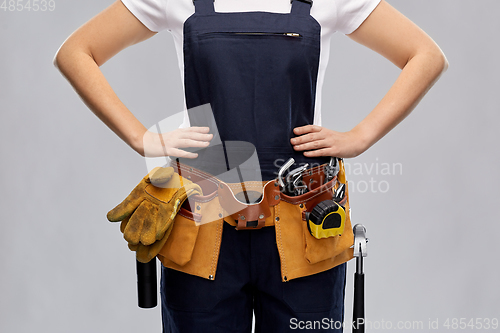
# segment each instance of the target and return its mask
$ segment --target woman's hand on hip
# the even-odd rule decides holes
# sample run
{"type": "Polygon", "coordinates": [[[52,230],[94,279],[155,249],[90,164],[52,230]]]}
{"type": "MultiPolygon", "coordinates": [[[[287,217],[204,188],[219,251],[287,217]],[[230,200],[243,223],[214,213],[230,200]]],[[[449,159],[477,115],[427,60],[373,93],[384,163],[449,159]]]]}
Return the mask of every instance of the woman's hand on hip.
{"type": "Polygon", "coordinates": [[[172,156],[186,158],[196,158],[198,154],[181,149],[184,148],[204,148],[208,146],[214,134],[209,134],[209,127],[190,127],[188,128],[179,128],[173,131],[159,134],[154,132],[146,131],[143,137],[143,145],[139,151],[138,151],[142,156],[149,157],[172,156]]]}
{"type": "Polygon", "coordinates": [[[368,148],[365,143],[362,134],[354,129],[347,132],[338,132],[316,125],[308,125],[300,127],[295,127],[294,134],[298,136],[291,139],[291,143],[295,151],[303,151],[305,157],[333,156],[343,158],[349,158],[358,156],[368,148]]]}

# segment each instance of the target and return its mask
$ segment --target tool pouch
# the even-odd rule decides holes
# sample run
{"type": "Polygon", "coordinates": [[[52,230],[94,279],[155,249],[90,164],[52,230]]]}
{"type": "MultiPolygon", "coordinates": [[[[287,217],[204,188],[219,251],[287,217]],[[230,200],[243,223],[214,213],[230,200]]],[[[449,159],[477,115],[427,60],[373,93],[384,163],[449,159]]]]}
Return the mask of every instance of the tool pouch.
{"type": "Polygon", "coordinates": [[[205,223],[201,224],[201,216],[183,208],[179,212],[174,221],[173,228],[171,233],[164,246],[160,251],[157,256],[164,266],[193,275],[199,276],[211,280],[215,278],[217,264],[218,260],[221,241],[223,225],[223,220],[218,215],[219,206],[217,197],[208,202],[201,202],[207,198],[198,197],[199,201],[194,204],[204,211],[204,217],[214,212],[216,217],[211,223],[205,223]]]}
{"type": "Polygon", "coordinates": [[[172,165],[177,173],[199,185],[207,195],[195,195],[185,201],[174,220],[172,231],[164,246],[157,255],[163,266],[193,275],[212,280],[215,279],[221,241],[223,225],[223,213],[217,193],[218,185],[211,176],[202,173],[182,164],[172,165]]]}
{"type": "Polygon", "coordinates": [[[280,201],[276,208],[276,239],[281,260],[282,281],[287,281],[298,277],[310,275],[332,268],[353,258],[353,251],[351,247],[354,241],[350,219],[347,183],[345,177],[345,171],[341,160],[340,169],[336,177],[323,185],[324,174],[321,166],[307,170],[303,180],[310,190],[301,196],[288,196],[282,193],[280,201]],[[343,234],[327,238],[318,239],[312,236],[308,229],[305,213],[310,211],[319,203],[324,200],[332,199],[335,190],[341,183],[346,185],[346,194],[341,203],[345,208],[346,214],[345,226],[343,234]]]}
{"type": "Polygon", "coordinates": [[[195,221],[187,217],[183,212],[179,211],[179,212],[174,221],[173,228],[169,238],[163,248],[161,249],[159,254],[164,256],[173,263],[180,266],[184,266],[191,260],[198,235],[200,226],[196,225],[195,221]]]}

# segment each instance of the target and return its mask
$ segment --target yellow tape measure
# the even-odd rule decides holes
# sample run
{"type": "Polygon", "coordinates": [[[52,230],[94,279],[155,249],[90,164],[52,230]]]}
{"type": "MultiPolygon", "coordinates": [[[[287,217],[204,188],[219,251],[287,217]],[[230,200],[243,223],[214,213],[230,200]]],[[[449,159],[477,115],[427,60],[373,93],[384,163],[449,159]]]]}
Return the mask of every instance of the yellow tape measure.
{"type": "Polygon", "coordinates": [[[345,209],[336,202],[332,200],[324,200],[314,207],[312,211],[307,216],[307,226],[312,236],[318,239],[326,238],[340,235],[344,232],[346,216],[345,209]]]}

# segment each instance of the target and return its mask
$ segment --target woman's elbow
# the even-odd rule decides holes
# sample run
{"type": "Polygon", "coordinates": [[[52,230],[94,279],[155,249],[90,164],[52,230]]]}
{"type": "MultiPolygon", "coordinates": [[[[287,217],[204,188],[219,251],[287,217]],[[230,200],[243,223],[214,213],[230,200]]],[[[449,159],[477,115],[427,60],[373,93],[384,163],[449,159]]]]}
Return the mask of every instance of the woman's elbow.
{"type": "Polygon", "coordinates": [[[429,61],[431,62],[431,66],[436,73],[437,76],[439,76],[445,72],[446,72],[449,66],[449,63],[443,51],[436,45],[435,46],[429,53],[429,61]]]}
{"type": "Polygon", "coordinates": [[[65,76],[76,70],[79,65],[79,62],[83,61],[83,56],[87,56],[89,54],[79,44],[74,42],[70,40],[66,40],[60,47],[55,54],[53,60],[53,65],[65,76]]]}
{"type": "Polygon", "coordinates": [[[59,61],[60,63],[60,54],[62,46],[56,51],[56,52],[53,58],[52,62],[55,67],[59,70],[60,70],[59,61]]]}
{"type": "Polygon", "coordinates": [[[439,51],[437,55],[435,56],[436,60],[435,60],[437,68],[440,73],[441,74],[447,71],[448,67],[449,67],[449,63],[444,53],[439,49],[439,51]]]}
{"type": "Polygon", "coordinates": [[[420,52],[420,55],[416,56],[415,59],[420,59],[421,69],[426,73],[430,80],[434,81],[440,78],[441,75],[448,69],[449,65],[448,61],[445,55],[440,48],[436,45],[435,47],[430,47],[426,49],[422,49],[420,52]]]}
{"type": "Polygon", "coordinates": [[[53,65],[61,72],[63,72],[64,68],[64,66],[68,61],[69,56],[71,53],[70,47],[67,44],[67,42],[64,42],[59,48],[56,52],[53,58],[53,65]]]}

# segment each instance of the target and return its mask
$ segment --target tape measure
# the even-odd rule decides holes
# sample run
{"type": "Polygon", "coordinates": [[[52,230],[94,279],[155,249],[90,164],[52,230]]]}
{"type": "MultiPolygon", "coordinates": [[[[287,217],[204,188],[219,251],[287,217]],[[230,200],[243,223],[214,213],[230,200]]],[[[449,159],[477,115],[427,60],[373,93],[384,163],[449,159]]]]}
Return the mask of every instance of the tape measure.
{"type": "Polygon", "coordinates": [[[306,213],[307,224],[309,231],[313,237],[319,239],[331,237],[342,234],[344,231],[346,216],[345,209],[339,204],[332,200],[324,200],[315,206],[310,213],[306,213]]]}

